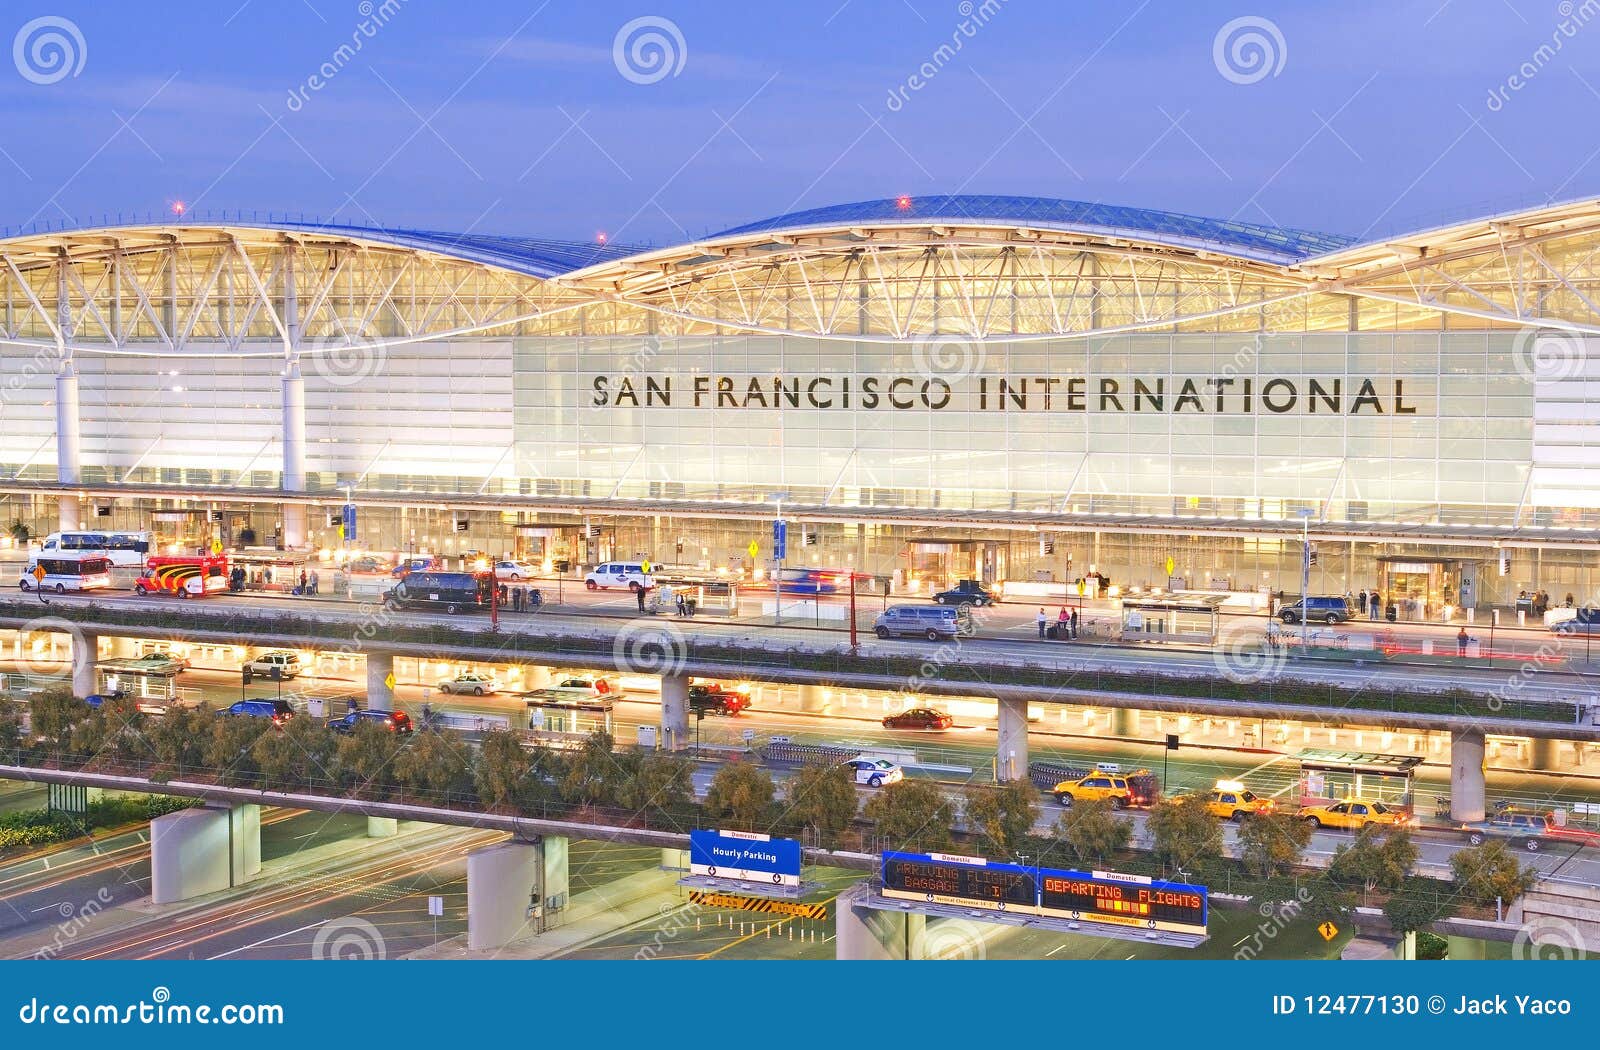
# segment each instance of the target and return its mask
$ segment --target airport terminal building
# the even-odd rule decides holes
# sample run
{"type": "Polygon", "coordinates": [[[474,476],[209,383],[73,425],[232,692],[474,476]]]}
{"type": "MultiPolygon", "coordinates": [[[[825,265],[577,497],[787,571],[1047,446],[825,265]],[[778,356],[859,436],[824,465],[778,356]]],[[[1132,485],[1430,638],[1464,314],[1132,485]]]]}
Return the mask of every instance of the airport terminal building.
{"type": "Polygon", "coordinates": [[[911,592],[960,578],[1066,581],[1093,571],[1126,586],[1298,591],[1303,531],[1317,550],[1312,589],[1419,596],[1434,606],[1506,604],[1522,589],[1590,599],[1600,590],[1600,200],[1575,201],[1372,241],[1124,207],[1022,197],[954,196],[887,199],[791,213],[666,249],[327,225],[249,213],[9,233],[0,243],[0,489],[8,518],[40,534],[62,527],[153,529],[163,542],[339,548],[339,508],[357,507],[355,549],[452,553],[470,549],[579,563],[631,556],[733,572],[767,565],[774,514],[792,522],[787,564],[881,573],[911,592]]]}

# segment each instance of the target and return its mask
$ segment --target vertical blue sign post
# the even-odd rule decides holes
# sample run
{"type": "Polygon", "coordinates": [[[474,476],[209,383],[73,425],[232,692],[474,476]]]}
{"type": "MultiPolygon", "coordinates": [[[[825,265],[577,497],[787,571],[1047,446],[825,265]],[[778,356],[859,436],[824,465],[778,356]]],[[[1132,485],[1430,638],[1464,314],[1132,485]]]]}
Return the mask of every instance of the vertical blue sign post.
{"type": "Polygon", "coordinates": [[[356,534],[356,509],[354,505],[346,503],[342,509],[341,535],[342,539],[354,539],[356,534]]]}
{"type": "Polygon", "coordinates": [[[774,560],[781,562],[786,558],[787,532],[787,522],[783,519],[778,519],[773,521],[773,542],[774,560]]]}

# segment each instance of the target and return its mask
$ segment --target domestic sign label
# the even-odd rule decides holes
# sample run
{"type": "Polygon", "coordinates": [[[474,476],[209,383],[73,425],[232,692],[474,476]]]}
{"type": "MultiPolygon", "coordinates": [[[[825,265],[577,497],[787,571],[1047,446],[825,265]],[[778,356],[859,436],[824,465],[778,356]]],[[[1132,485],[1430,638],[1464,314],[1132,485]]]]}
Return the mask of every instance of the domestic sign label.
{"type": "Polygon", "coordinates": [[[690,834],[690,873],[694,875],[779,886],[798,886],[800,882],[801,848],[798,841],[750,833],[727,831],[693,830],[690,834]]]}

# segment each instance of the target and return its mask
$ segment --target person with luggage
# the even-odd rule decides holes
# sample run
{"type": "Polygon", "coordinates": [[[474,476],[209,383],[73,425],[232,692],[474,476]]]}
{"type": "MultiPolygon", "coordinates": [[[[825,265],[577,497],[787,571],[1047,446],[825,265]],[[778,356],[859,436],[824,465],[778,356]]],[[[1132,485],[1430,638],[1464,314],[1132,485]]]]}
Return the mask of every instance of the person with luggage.
{"type": "Polygon", "coordinates": [[[1039,639],[1045,641],[1048,621],[1045,611],[1043,607],[1039,607],[1036,617],[1036,625],[1039,639]]]}

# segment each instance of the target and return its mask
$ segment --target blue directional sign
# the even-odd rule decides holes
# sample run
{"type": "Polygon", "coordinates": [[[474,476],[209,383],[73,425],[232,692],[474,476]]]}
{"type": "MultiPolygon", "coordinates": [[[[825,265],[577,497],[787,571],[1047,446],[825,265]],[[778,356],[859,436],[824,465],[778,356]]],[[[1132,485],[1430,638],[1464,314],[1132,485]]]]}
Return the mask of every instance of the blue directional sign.
{"type": "Polygon", "coordinates": [[[783,519],[778,519],[773,521],[773,537],[774,559],[781,561],[786,558],[787,534],[787,522],[783,519]]]}
{"type": "Polygon", "coordinates": [[[356,533],[356,507],[351,504],[345,504],[342,509],[341,537],[347,539],[355,538],[356,533]]]}
{"type": "Polygon", "coordinates": [[[733,831],[693,830],[690,834],[690,874],[743,882],[756,882],[777,886],[799,886],[802,852],[797,840],[770,837],[766,835],[733,831]]]}

